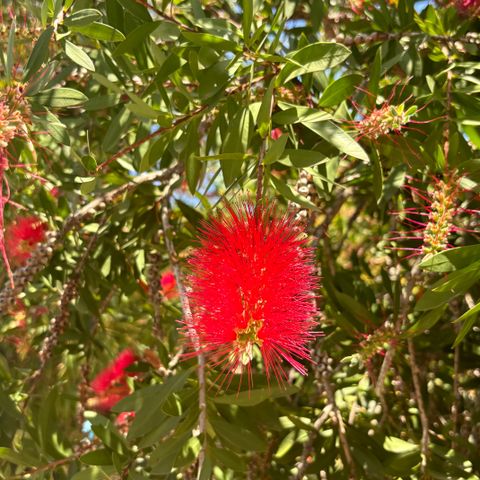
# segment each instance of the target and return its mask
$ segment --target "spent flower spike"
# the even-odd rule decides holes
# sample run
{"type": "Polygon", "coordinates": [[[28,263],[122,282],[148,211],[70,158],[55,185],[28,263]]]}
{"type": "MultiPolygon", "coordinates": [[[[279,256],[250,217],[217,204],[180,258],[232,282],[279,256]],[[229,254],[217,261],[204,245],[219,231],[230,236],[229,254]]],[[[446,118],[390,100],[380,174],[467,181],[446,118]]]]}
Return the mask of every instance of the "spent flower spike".
{"type": "Polygon", "coordinates": [[[248,371],[249,383],[251,379],[251,361],[257,354],[261,355],[268,381],[273,373],[280,384],[287,376],[281,365],[284,359],[302,375],[306,374],[306,367],[298,360],[311,360],[307,343],[317,335],[314,331],[316,310],[314,291],[317,285],[312,262],[313,254],[299,234],[301,228],[290,215],[279,216],[274,205],[255,207],[249,203],[229,207],[204,224],[199,246],[192,255],[190,261],[191,273],[188,279],[188,295],[192,309],[193,318],[183,329],[186,336],[198,352],[204,352],[211,366],[221,366],[224,372],[231,374],[248,371]]]}

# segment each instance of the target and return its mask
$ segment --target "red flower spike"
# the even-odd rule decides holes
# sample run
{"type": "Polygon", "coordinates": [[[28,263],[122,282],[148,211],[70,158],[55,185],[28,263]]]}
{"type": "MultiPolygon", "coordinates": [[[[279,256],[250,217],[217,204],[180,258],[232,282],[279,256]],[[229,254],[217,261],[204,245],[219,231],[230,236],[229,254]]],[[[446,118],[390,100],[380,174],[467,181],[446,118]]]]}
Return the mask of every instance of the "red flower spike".
{"type": "Polygon", "coordinates": [[[37,217],[33,216],[21,218],[7,228],[7,231],[5,236],[6,250],[9,258],[14,264],[21,265],[29,258],[36,244],[44,241],[46,228],[45,224],[37,217]]]}
{"type": "Polygon", "coordinates": [[[234,207],[229,207],[204,225],[200,244],[189,261],[192,271],[188,279],[188,296],[191,304],[193,317],[183,332],[186,336],[193,332],[197,338],[190,338],[190,343],[199,345],[199,351],[204,352],[211,364],[221,366],[232,375],[247,370],[251,374],[251,361],[256,350],[261,354],[268,380],[273,372],[280,384],[286,376],[281,364],[284,359],[302,375],[306,375],[306,369],[298,360],[311,360],[307,343],[317,335],[314,331],[316,310],[314,290],[317,286],[313,263],[313,250],[305,246],[305,239],[300,238],[301,227],[293,219],[291,215],[278,216],[273,206],[255,208],[247,203],[234,207]]]}
{"type": "Polygon", "coordinates": [[[92,389],[98,394],[104,393],[108,391],[112,385],[123,380],[127,376],[127,372],[124,370],[136,361],[136,356],[131,349],[124,349],[111,364],[97,375],[91,383],[92,389]]]}

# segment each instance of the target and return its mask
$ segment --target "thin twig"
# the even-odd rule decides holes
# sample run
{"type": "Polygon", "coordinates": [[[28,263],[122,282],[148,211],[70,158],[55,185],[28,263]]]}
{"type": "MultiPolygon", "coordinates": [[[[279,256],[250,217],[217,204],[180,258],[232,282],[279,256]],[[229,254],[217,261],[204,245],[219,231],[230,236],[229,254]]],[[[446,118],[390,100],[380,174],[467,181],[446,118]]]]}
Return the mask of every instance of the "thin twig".
{"type": "MultiPolygon", "coordinates": [[[[451,409],[452,415],[452,448],[455,452],[457,445],[457,441],[459,430],[459,415],[461,398],[459,386],[460,358],[460,346],[461,345],[457,344],[454,349],[454,366],[453,385],[454,401],[451,409]]],[[[460,325],[457,322],[454,326],[454,329],[457,335],[460,329],[460,325]]]]}
{"type": "MultiPolygon", "coordinates": [[[[402,328],[406,323],[410,308],[410,297],[417,280],[417,275],[420,271],[417,263],[411,268],[410,277],[401,300],[400,311],[395,323],[394,330],[397,335],[399,334],[402,328]]],[[[386,352],[375,387],[375,393],[382,399],[384,390],[386,377],[390,369],[396,348],[396,342],[391,342],[386,352]]]]}
{"type": "Polygon", "coordinates": [[[333,408],[333,404],[328,403],[324,409],[323,407],[322,413],[315,421],[313,425],[313,430],[309,434],[307,441],[305,442],[300,460],[296,464],[297,471],[295,475],[291,477],[290,476],[291,480],[302,480],[304,476],[306,470],[308,466],[308,458],[312,452],[315,439],[317,438],[319,431],[322,426],[330,417],[333,408]]]}
{"type": "Polygon", "coordinates": [[[265,156],[266,148],[266,139],[262,141],[260,146],[258,159],[257,176],[256,204],[258,206],[262,200],[263,194],[264,172],[264,166],[263,161],[265,156]]]}
{"type": "Polygon", "coordinates": [[[322,379],[329,403],[333,407],[330,412],[330,416],[337,427],[340,443],[344,454],[345,460],[348,466],[350,472],[349,477],[351,479],[358,479],[354,462],[348,440],[346,436],[345,425],[343,421],[342,415],[336,403],[334,391],[330,382],[330,375],[327,364],[322,373],[322,379]]]}
{"type": "Polygon", "coordinates": [[[192,314],[186,290],[184,286],[180,268],[179,261],[172,239],[172,229],[169,218],[170,209],[169,202],[169,197],[167,194],[162,203],[161,217],[166,248],[169,256],[170,264],[176,280],[177,288],[180,298],[186,326],[197,354],[198,367],[197,372],[199,388],[199,410],[198,429],[200,437],[202,437],[202,444],[198,456],[197,479],[199,479],[202,471],[205,459],[207,439],[206,434],[206,417],[207,413],[206,394],[205,361],[204,355],[200,350],[200,345],[198,337],[192,325],[192,314]]]}
{"type": "Polygon", "coordinates": [[[42,466],[31,468],[26,472],[16,475],[8,477],[11,480],[16,480],[28,478],[43,472],[47,472],[55,469],[59,467],[70,463],[77,460],[84,454],[98,446],[94,443],[87,443],[79,446],[81,447],[72,455],[68,457],[57,460],[42,466]]]}
{"type": "Polygon", "coordinates": [[[429,431],[429,422],[424,403],[421,390],[420,373],[416,360],[415,350],[412,338],[408,338],[407,342],[409,354],[409,363],[411,371],[414,388],[415,399],[419,412],[422,429],[421,450],[421,454],[422,458],[421,463],[421,469],[422,473],[425,473],[429,455],[429,444],[430,440],[429,431]]]}
{"type": "Polygon", "coordinates": [[[162,127],[121,150],[97,166],[96,171],[98,172],[104,169],[117,159],[136,149],[145,143],[169,131],[173,130],[182,124],[189,121],[210,107],[209,105],[204,105],[197,108],[191,112],[178,118],[168,127],[162,127]]]}
{"type": "Polygon", "coordinates": [[[135,0],[135,2],[154,12],[159,16],[165,20],[169,22],[173,23],[180,27],[184,30],[190,31],[194,31],[194,30],[179,21],[172,16],[174,15],[169,15],[165,13],[164,12],[153,5],[149,4],[147,1],[143,0],[135,0]]]}

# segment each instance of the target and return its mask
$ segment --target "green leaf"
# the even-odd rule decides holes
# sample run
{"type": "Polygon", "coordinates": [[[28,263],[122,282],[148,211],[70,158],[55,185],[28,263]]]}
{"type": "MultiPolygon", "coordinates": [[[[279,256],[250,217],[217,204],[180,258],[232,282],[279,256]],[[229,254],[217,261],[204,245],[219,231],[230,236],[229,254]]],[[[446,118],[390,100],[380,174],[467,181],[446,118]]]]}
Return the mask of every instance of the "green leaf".
{"type": "Polygon", "coordinates": [[[418,445],[411,443],[396,437],[390,436],[385,437],[383,446],[385,450],[395,453],[402,453],[414,451],[419,451],[418,445]]]}
{"type": "Polygon", "coordinates": [[[84,463],[90,465],[112,465],[112,451],[106,448],[102,448],[85,454],[80,457],[79,460],[84,463]]]}
{"type": "Polygon", "coordinates": [[[480,261],[476,261],[468,267],[451,273],[437,282],[428,290],[424,294],[419,300],[415,306],[415,310],[419,311],[432,309],[449,302],[453,298],[466,292],[480,277],[480,261]]]}
{"type": "Polygon", "coordinates": [[[132,52],[139,48],[149,37],[149,35],[155,31],[161,23],[159,20],[154,22],[150,22],[139,26],[129,33],[124,41],[118,45],[116,49],[112,52],[114,56],[132,52]]]}
{"type": "Polygon", "coordinates": [[[268,151],[267,151],[263,160],[263,163],[266,165],[276,162],[282,155],[285,149],[285,147],[289,137],[287,134],[282,134],[277,140],[273,141],[268,151]]]}
{"type": "Polygon", "coordinates": [[[259,389],[255,389],[247,391],[243,391],[237,394],[223,395],[214,397],[213,401],[218,404],[224,404],[248,407],[257,405],[267,400],[289,396],[298,392],[298,388],[294,386],[290,385],[286,387],[277,386],[259,389]]]}
{"type": "Polygon", "coordinates": [[[152,468],[152,473],[159,474],[170,473],[170,470],[174,463],[176,458],[185,444],[191,436],[191,432],[189,431],[179,435],[174,435],[158,445],[150,455],[149,464],[152,468]]]}
{"type": "Polygon", "coordinates": [[[95,9],[90,9],[86,8],[75,12],[71,14],[71,15],[64,19],[63,23],[68,27],[81,27],[86,26],[92,23],[101,18],[102,15],[101,12],[95,9]]]}
{"type": "Polygon", "coordinates": [[[159,70],[155,79],[155,83],[162,83],[185,64],[188,62],[185,59],[181,58],[176,54],[172,52],[165,60],[162,64],[159,70]]]}
{"type": "Polygon", "coordinates": [[[369,78],[367,99],[367,103],[372,110],[375,107],[379,89],[381,73],[382,61],[382,48],[378,47],[373,64],[371,68],[369,78]]]}
{"type": "Polygon", "coordinates": [[[301,206],[317,211],[319,210],[317,206],[311,202],[306,199],[306,197],[300,195],[293,191],[291,187],[281,179],[271,175],[270,179],[272,183],[275,188],[285,199],[290,200],[296,203],[301,206]]]}
{"type": "MultiPolygon", "coordinates": [[[[248,149],[252,123],[250,110],[247,108],[242,108],[237,111],[232,120],[223,145],[222,153],[244,153],[248,149]]],[[[241,171],[242,162],[238,161],[224,160],[220,161],[225,183],[227,186],[231,185],[236,178],[240,175],[241,171]]]]}
{"type": "Polygon", "coordinates": [[[253,157],[251,154],[237,153],[231,152],[233,153],[220,153],[212,155],[206,156],[195,156],[195,159],[206,162],[211,161],[223,160],[236,161],[243,161],[253,157]]]}
{"type": "Polygon", "coordinates": [[[237,455],[229,449],[225,449],[217,448],[213,446],[209,446],[207,453],[210,453],[215,465],[220,464],[234,471],[239,472],[245,472],[246,468],[245,462],[241,456],[237,455]]]}
{"type": "Polygon", "coordinates": [[[180,200],[176,199],[176,203],[183,215],[194,227],[197,227],[204,219],[203,215],[195,209],[180,200]]]}
{"type": "MultiPolygon", "coordinates": [[[[146,103],[142,101],[141,102],[137,102],[131,103],[126,104],[125,107],[131,112],[138,117],[142,117],[148,119],[157,119],[161,114],[161,112],[157,111],[151,107],[146,103]]],[[[164,116],[162,124],[168,119],[164,116]]],[[[170,116],[169,114],[169,118],[173,118],[170,116]]],[[[161,126],[167,126],[166,124],[161,126]]]]}
{"type": "Polygon", "coordinates": [[[38,458],[29,455],[24,452],[20,453],[6,447],[0,447],[0,459],[13,463],[17,465],[27,466],[29,467],[42,465],[38,458]]]}
{"type": "Polygon", "coordinates": [[[116,412],[129,411],[134,410],[137,414],[129,429],[128,438],[135,439],[144,435],[158,427],[164,418],[161,414],[163,405],[170,395],[181,389],[193,370],[189,369],[167,379],[162,385],[156,385],[144,388],[123,399],[114,406],[112,410],[116,412]],[[160,422],[158,424],[157,417],[160,422]]]}
{"type": "Polygon", "coordinates": [[[412,336],[420,334],[427,330],[431,329],[440,319],[445,311],[447,305],[443,305],[421,316],[418,321],[411,326],[405,333],[412,336]]]}
{"type": "Polygon", "coordinates": [[[224,444],[236,448],[247,451],[256,451],[261,452],[266,450],[267,444],[264,439],[243,427],[229,423],[219,417],[212,417],[208,419],[209,422],[224,444]]]}
{"type": "Polygon", "coordinates": [[[271,120],[271,116],[273,105],[273,92],[275,84],[275,76],[271,81],[266,91],[261,103],[258,113],[256,121],[258,131],[261,137],[264,138],[269,134],[270,130],[271,120]]]}
{"type": "Polygon", "coordinates": [[[454,322],[464,322],[460,330],[457,335],[455,340],[452,346],[454,348],[459,345],[471,329],[476,321],[478,314],[480,311],[480,302],[466,312],[454,322]]]}
{"type": "Polygon", "coordinates": [[[153,445],[168,435],[171,434],[172,430],[176,428],[178,424],[183,417],[181,416],[176,416],[170,417],[163,413],[159,413],[155,420],[158,426],[140,439],[138,443],[139,448],[145,448],[149,447],[153,445]]]}
{"type": "Polygon", "coordinates": [[[207,33],[203,33],[191,32],[183,31],[182,34],[185,38],[195,44],[200,46],[204,46],[212,48],[216,50],[225,51],[229,51],[233,52],[237,51],[241,51],[241,49],[237,43],[233,41],[225,39],[219,36],[214,35],[207,33]]]}
{"type": "Polygon", "coordinates": [[[118,0],[119,3],[132,14],[144,23],[153,21],[149,13],[147,8],[142,4],[138,3],[134,0],[118,0]]]}
{"type": "Polygon", "coordinates": [[[377,324],[372,315],[362,304],[352,297],[340,291],[336,290],[335,292],[335,296],[340,305],[362,324],[371,325],[377,324]]]}
{"type": "Polygon", "coordinates": [[[89,98],[80,91],[69,88],[60,87],[49,90],[47,90],[33,96],[32,99],[36,102],[43,105],[54,108],[60,108],[75,107],[85,103],[89,98]]]}
{"type": "Polygon", "coordinates": [[[97,466],[93,466],[78,472],[73,475],[70,480],[110,480],[111,476],[114,472],[113,468],[110,469],[106,468],[101,468],[97,466]]]}
{"type": "Polygon", "coordinates": [[[14,18],[11,24],[8,38],[7,51],[5,70],[5,75],[8,82],[11,78],[12,69],[14,64],[14,48],[15,38],[16,22],[14,18]]]}
{"type": "Polygon", "coordinates": [[[329,114],[320,110],[302,106],[290,104],[286,102],[279,101],[278,105],[283,111],[275,113],[272,118],[275,123],[282,125],[296,123],[313,122],[331,120],[333,117],[329,114]]]}
{"type": "Polygon", "coordinates": [[[335,80],[327,86],[319,100],[318,105],[321,107],[330,107],[338,105],[344,100],[351,96],[355,90],[355,88],[361,81],[363,77],[361,75],[351,74],[335,80]]]}
{"type": "Polygon", "coordinates": [[[72,61],[78,65],[87,69],[87,70],[94,71],[95,69],[94,65],[92,61],[85,51],[80,48],[67,40],[65,40],[65,53],[72,61]]]}
{"type": "Polygon", "coordinates": [[[88,25],[79,27],[71,27],[71,30],[79,33],[93,39],[101,41],[112,42],[121,42],[125,40],[125,37],[122,32],[106,24],[98,22],[94,22],[88,25]]]}
{"type": "Polygon", "coordinates": [[[339,151],[356,158],[369,162],[369,158],[363,147],[344,131],[333,123],[329,121],[324,122],[302,122],[305,126],[323,138],[338,149],[339,151]]]}
{"type": "Polygon", "coordinates": [[[111,121],[109,126],[104,136],[102,143],[102,148],[107,152],[111,152],[116,150],[121,137],[122,137],[129,126],[131,122],[131,115],[129,111],[126,107],[123,107],[116,115],[111,121]]]}
{"type": "Polygon", "coordinates": [[[65,145],[70,145],[70,138],[68,134],[68,130],[66,126],[60,121],[58,117],[51,112],[47,110],[45,118],[41,118],[35,121],[39,122],[43,125],[54,140],[65,145]]]}
{"type": "Polygon", "coordinates": [[[50,26],[41,34],[36,43],[33,49],[26,66],[25,71],[24,82],[27,82],[32,76],[34,74],[38,73],[43,63],[47,61],[49,54],[49,45],[51,37],[54,31],[53,26],[50,26]]]}
{"type": "Polygon", "coordinates": [[[467,267],[474,261],[480,260],[480,245],[472,245],[470,246],[460,247],[449,249],[426,258],[420,263],[420,267],[428,271],[442,273],[449,272],[467,267]]]}
{"type": "Polygon", "coordinates": [[[327,162],[329,158],[319,152],[313,150],[295,149],[287,149],[282,153],[284,153],[283,157],[279,160],[281,163],[285,163],[285,159],[288,159],[292,166],[298,168],[304,168],[311,167],[327,162]]]}
{"type": "Polygon", "coordinates": [[[97,166],[97,162],[95,158],[92,154],[88,154],[81,157],[81,160],[82,164],[87,171],[90,172],[96,171],[95,170],[97,166]]]}
{"type": "Polygon", "coordinates": [[[139,171],[142,172],[147,170],[153,166],[163,155],[170,141],[170,136],[166,134],[160,136],[157,140],[150,145],[147,151],[143,156],[139,167],[139,171]]]}
{"type": "Polygon", "coordinates": [[[82,195],[87,195],[94,191],[95,187],[96,187],[97,179],[95,178],[89,178],[89,180],[81,182],[80,189],[80,193],[81,191],[82,195]]]}
{"type": "Polygon", "coordinates": [[[253,0],[242,0],[242,7],[243,11],[242,18],[242,23],[243,37],[246,44],[249,45],[249,40],[251,29],[252,22],[253,18],[253,0]]]}
{"type": "Polygon", "coordinates": [[[319,42],[307,46],[300,49],[287,55],[287,62],[280,73],[277,80],[277,86],[281,85],[293,78],[304,74],[317,72],[332,68],[344,61],[350,54],[350,50],[344,46],[337,43],[319,42]]]}

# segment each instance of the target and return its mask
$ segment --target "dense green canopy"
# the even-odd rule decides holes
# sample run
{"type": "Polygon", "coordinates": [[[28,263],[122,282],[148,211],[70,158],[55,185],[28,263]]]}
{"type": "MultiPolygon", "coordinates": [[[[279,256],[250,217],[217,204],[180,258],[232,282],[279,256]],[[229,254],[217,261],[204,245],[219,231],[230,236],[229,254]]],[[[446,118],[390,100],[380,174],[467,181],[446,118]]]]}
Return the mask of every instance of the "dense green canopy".
{"type": "MultiPolygon", "coordinates": [[[[285,0],[212,1],[208,0],[6,0],[1,8],[0,183],[0,479],[150,479],[480,479],[480,337],[477,325],[480,271],[479,220],[480,144],[479,49],[480,3],[476,0],[285,0]],[[312,290],[304,252],[290,264],[280,262],[281,250],[259,248],[262,268],[283,266],[279,274],[259,278],[255,248],[245,261],[232,233],[225,244],[220,233],[209,247],[216,277],[207,277],[208,264],[189,261],[208,220],[243,202],[251,214],[272,205],[277,215],[290,215],[284,231],[310,250],[318,278],[312,290]],[[267,345],[281,345],[285,377],[278,383],[268,363],[267,345]],[[264,318],[249,304],[250,298],[264,299],[276,313],[264,318]],[[227,343],[215,345],[203,329],[206,321],[217,337],[231,335],[227,343]],[[304,320],[315,309],[300,302],[299,295],[316,303],[317,316],[304,320]],[[288,353],[303,343],[306,350],[292,361],[288,353]],[[236,267],[223,271],[220,266],[229,262],[237,254],[236,267]],[[214,256],[216,240],[226,256],[214,256]],[[228,372],[215,362],[223,355],[228,372]],[[194,276],[204,275],[200,291],[194,276]],[[204,278],[215,278],[211,289],[204,278]],[[208,302],[197,292],[209,292],[208,302]]],[[[257,242],[271,234],[267,218],[257,242]]]]}

